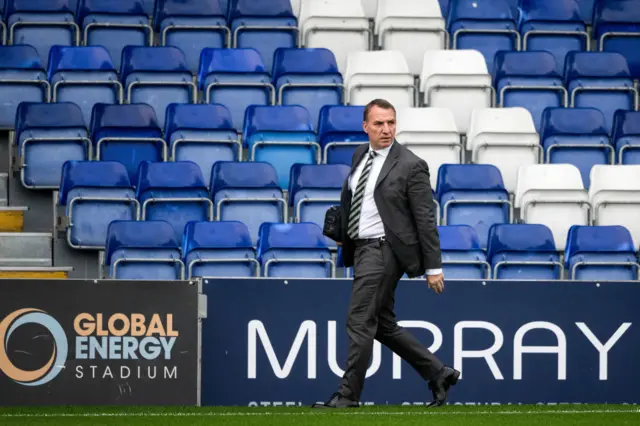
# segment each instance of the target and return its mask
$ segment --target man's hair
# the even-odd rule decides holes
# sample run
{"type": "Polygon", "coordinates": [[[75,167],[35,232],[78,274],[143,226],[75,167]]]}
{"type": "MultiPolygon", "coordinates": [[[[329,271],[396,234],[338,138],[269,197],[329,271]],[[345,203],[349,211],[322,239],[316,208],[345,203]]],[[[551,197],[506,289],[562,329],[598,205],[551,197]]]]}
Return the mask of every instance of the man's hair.
{"type": "Polygon", "coordinates": [[[370,109],[374,106],[376,106],[383,109],[390,109],[394,111],[395,115],[396,111],[393,105],[389,102],[383,99],[375,99],[371,101],[365,106],[363,117],[363,119],[365,122],[367,121],[370,109]]]}

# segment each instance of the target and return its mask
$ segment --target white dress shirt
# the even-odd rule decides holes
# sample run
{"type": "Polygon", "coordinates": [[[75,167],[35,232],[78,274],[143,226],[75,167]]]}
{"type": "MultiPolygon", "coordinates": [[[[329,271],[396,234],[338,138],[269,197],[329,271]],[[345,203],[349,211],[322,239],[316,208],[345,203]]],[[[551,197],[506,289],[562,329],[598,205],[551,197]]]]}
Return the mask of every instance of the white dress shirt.
{"type": "MultiPolygon", "coordinates": [[[[391,146],[375,151],[377,155],[373,159],[369,176],[365,187],[361,209],[361,214],[359,223],[358,238],[363,239],[367,239],[380,238],[385,236],[384,227],[374,199],[374,192],[375,186],[384,163],[388,156],[391,146]]],[[[365,155],[352,174],[349,179],[349,187],[352,193],[354,193],[361,175],[369,155],[365,155]]],[[[443,272],[440,267],[439,269],[430,269],[426,271],[427,275],[437,275],[443,272]]],[[[369,146],[369,151],[374,150],[369,146]]]]}

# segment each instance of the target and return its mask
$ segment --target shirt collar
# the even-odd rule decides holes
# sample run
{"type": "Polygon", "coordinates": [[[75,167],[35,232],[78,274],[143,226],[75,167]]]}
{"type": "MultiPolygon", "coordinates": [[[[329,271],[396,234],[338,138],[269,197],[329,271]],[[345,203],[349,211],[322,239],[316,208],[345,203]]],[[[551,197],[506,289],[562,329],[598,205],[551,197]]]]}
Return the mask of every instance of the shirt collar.
{"type": "MultiPolygon", "coordinates": [[[[382,158],[386,158],[388,155],[394,143],[396,143],[395,140],[392,144],[385,148],[379,150],[375,150],[376,154],[382,157],[382,158]]],[[[373,150],[370,144],[369,147],[369,152],[373,151],[373,150]]]]}

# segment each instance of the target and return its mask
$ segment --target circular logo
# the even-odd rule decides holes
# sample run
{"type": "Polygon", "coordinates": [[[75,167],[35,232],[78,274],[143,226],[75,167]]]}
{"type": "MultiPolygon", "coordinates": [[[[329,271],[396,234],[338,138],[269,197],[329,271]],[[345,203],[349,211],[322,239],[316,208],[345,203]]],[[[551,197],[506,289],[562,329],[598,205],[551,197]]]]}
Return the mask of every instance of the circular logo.
{"type": "Polygon", "coordinates": [[[0,322],[0,371],[19,384],[27,386],[39,386],[47,383],[54,379],[62,370],[67,359],[68,345],[66,334],[58,321],[43,311],[31,308],[16,310],[0,322]],[[41,368],[31,371],[22,370],[14,366],[7,354],[7,349],[10,337],[17,328],[25,324],[38,324],[47,328],[53,337],[54,343],[52,354],[48,362],[41,368]]]}

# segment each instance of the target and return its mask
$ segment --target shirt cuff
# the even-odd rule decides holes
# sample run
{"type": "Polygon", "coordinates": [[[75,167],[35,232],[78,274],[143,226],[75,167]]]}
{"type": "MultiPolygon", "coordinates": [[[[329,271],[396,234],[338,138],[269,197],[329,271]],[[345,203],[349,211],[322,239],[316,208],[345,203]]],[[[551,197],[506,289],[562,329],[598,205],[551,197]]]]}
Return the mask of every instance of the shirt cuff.
{"type": "Polygon", "coordinates": [[[438,275],[443,273],[443,269],[441,268],[437,269],[429,269],[426,271],[426,275],[438,275]]]}

